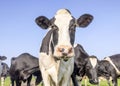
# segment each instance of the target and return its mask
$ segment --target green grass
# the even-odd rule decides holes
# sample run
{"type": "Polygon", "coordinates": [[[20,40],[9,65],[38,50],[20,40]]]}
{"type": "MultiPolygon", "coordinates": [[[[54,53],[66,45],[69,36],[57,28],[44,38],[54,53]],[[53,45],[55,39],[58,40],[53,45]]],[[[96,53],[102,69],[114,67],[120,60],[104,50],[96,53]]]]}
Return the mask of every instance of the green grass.
{"type": "MultiPolygon", "coordinates": [[[[100,86],[108,86],[108,84],[106,80],[105,81],[101,81],[100,84],[100,86]]],[[[98,86],[96,85],[90,84],[87,78],[87,86],[98,86]]],[[[82,86],[86,86],[84,84],[86,83],[84,82],[86,81],[82,80],[82,86]]],[[[120,79],[118,79],[118,86],[120,85],[120,79]]],[[[112,86],[112,82],[110,83],[111,85],[112,86]]]]}
{"type": "MultiPolygon", "coordinates": [[[[4,86],[10,86],[11,81],[10,83],[10,77],[7,77],[5,80],[4,86]]],[[[33,78],[32,80],[34,81],[36,79],[33,78]]],[[[40,85],[37,86],[42,86],[40,82],[40,85]]],[[[1,82],[0,81],[0,86],[1,86],[1,82]]]]}
{"type": "MultiPolygon", "coordinates": [[[[8,76],[5,80],[4,86],[10,86],[10,78],[8,76]]],[[[1,86],[1,81],[0,84],[1,86]]]]}
{"type": "MultiPolygon", "coordinates": [[[[5,86],[10,86],[10,78],[9,77],[5,79],[5,86]]],[[[107,81],[101,81],[100,84],[100,86],[108,86],[107,81]]],[[[90,84],[87,79],[87,86],[95,86],[97,85],[90,84]]],[[[84,83],[86,81],[82,80],[82,86],[85,86],[84,83]]],[[[118,79],[118,86],[120,85],[120,79],[118,79]]],[[[31,79],[34,80],[34,79],[35,78],[31,79]]],[[[0,84],[1,86],[1,81],[0,84]]],[[[43,85],[38,85],[41,86],[43,85]]]]}

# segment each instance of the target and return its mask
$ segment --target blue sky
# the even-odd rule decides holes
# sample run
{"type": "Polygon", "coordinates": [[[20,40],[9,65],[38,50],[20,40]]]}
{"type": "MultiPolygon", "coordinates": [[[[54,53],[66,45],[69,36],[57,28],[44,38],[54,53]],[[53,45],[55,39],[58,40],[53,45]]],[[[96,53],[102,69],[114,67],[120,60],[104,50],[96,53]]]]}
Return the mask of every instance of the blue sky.
{"type": "Polygon", "coordinates": [[[0,55],[4,55],[8,57],[8,58],[5,62],[9,64],[10,64],[10,61],[11,57],[15,57],[25,52],[27,52],[37,57],[38,57],[39,50],[42,39],[45,35],[47,31],[41,29],[37,26],[35,22],[35,18],[41,15],[47,16],[48,18],[52,18],[58,9],[65,8],[69,9],[74,17],[77,18],[83,14],[88,13],[94,16],[94,19],[92,23],[86,28],[76,28],[76,39],[75,43],[77,43],[81,44],[89,55],[96,55],[99,59],[103,59],[106,55],[107,56],[120,53],[120,39],[119,41],[120,35],[120,1],[118,0],[18,0],[1,0],[0,3],[0,55]]]}

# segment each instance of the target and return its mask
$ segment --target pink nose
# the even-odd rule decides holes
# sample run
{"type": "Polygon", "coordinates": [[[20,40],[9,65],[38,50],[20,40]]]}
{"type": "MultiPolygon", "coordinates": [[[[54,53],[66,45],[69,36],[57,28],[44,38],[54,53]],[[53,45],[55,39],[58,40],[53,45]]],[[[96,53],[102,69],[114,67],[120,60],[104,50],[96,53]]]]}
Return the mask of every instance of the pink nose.
{"type": "Polygon", "coordinates": [[[58,53],[59,51],[62,55],[63,56],[67,56],[72,53],[73,53],[72,48],[73,47],[59,47],[58,49],[58,53]]]}

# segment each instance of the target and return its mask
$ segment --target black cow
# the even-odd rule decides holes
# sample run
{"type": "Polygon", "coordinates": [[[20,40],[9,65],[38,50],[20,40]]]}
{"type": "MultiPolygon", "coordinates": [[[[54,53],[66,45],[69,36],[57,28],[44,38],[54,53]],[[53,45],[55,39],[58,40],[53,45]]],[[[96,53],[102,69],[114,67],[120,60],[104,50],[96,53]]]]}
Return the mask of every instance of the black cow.
{"type": "Polygon", "coordinates": [[[80,17],[81,18],[76,19],[73,17],[68,9],[61,9],[57,11],[55,15],[52,19],[48,19],[48,18],[44,16],[40,16],[35,20],[37,24],[38,25],[43,29],[49,29],[48,33],[46,35],[42,41],[42,44],[40,50],[40,54],[39,59],[40,69],[42,74],[43,80],[45,86],[70,86],[69,84],[71,75],[73,71],[74,67],[74,49],[73,45],[74,45],[76,27],[85,27],[89,25],[93,19],[93,16],[89,14],[85,14],[80,17]]]}
{"type": "Polygon", "coordinates": [[[6,77],[9,76],[9,68],[7,64],[3,62],[0,64],[2,65],[2,69],[1,80],[1,86],[4,86],[4,82],[6,77]]]}
{"type": "Polygon", "coordinates": [[[98,60],[96,56],[89,56],[80,44],[77,44],[74,49],[75,49],[75,60],[74,71],[72,75],[72,78],[74,86],[78,86],[77,80],[76,79],[76,75],[80,77],[81,77],[81,81],[82,79],[82,77],[86,75],[87,77],[88,75],[89,81],[91,84],[98,84],[97,68],[98,66],[98,60]]]}
{"type": "Polygon", "coordinates": [[[39,69],[39,64],[38,60],[39,62],[38,58],[33,56],[28,53],[24,53],[22,54],[15,58],[15,57],[11,59],[11,64],[10,69],[9,73],[10,71],[10,75],[12,86],[14,86],[14,80],[16,82],[16,86],[21,86],[21,83],[22,81],[25,82],[27,81],[27,86],[30,86],[31,78],[32,80],[32,75],[36,76],[36,80],[35,85],[38,85],[42,80],[41,73],[39,69]]]}
{"type": "Polygon", "coordinates": [[[108,81],[109,86],[110,86],[110,81],[109,81],[111,77],[112,79],[113,86],[118,86],[117,79],[120,75],[120,54],[116,54],[108,57],[105,57],[103,61],[102,59],[99,63],[98,71],[98,75],[101,76],[105,77],[108,81]]]}

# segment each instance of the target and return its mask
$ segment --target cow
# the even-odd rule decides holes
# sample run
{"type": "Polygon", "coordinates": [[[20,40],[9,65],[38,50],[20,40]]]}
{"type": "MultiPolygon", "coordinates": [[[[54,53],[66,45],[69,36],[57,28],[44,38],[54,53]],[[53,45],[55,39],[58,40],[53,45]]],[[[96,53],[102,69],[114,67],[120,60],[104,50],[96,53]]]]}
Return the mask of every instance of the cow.
{"type": "Polygon", "coordinates": [[[39,64],[43,79],[43,82],[45,86],[70,86],[70,78],[74,68],[74,55],[75,57],[74,51],[74,47],[73,47],[75,39],[75,28],[78,27],[86,27],[90,24],[93,19],[93,16],[89,14],[83,14],[80,18],[76,19],[72,16],[70,11],[67,9],[61,9],[57,11],[54,17],[50,19],[45,16],[40,16],[35,19],[35,21],[37,24],[37,25],[43,29],[49,29],[49,30],[43,39],[42,42],[40,49],[39,58],[39,64]]]}
{"type": "Polygon", "coordinates": [[[6,63],[2,62],[1,65],[2,65],[2,69],[1,80],[1,86],[4,86],[4,82],[6,77],[9,76],[9,67],[6,63]]]}
{"type": "Polygon", "coordinates": [[[1,80],[2,68],[3,68],[2,65],[2,61],[7,59],[7,57],[5,56],[0,56],[0,78],[1,80]]]}
{"type": "Polygon", "coordinates": [[[120,77],[120,54],[116,54],[109,56],[104,58],[104,59],[99,62],[98,71],[98,75],[101,76],[105,77],[108,81],[108,85],[110,86],[110,81],[111,77],[112,79],[113,86],[118,86],[117,78],[120,77]]]}
{"type": "MultiPolygon", "coordinates": [[[[71,77],[72,77],[73,82],[74,86],[79,86],[77,80],[76,81],[76,76],[80,77],[80,82],[84,76],[87,76],[89,78],[89,82],[92,84],[98,84],[98,78],[97,73],[98,61],[97,57],[93,55],[89,56],[88,54],[80,44],[76,44],[74,47],[75,55],[74,63],[75,61],[74,66],[74,71],[71,77]]],[[[81,86],[81,83],[80,84],[81,86]]]]}
{"type": "Polygon", "coordinates": [[[36,76],[36,80],[35,85],[38,85],[42,80],[41,71],[40,73],[39,66],[39,61],[37,57],[30,55],[32,54],[26,53],[22,53],[24,54],[21,54],[17,57],[13,57],[11,60],[11,64],[9,72],[10,73],[10,77],[12,86],[14,86],[14,80],[16,82],[16,86],[21,86],[21,83],[22,81],[25,82],[27,81],[27,86],[30,86],[31,78],[32,80],[32,75],[36,76]]]}

